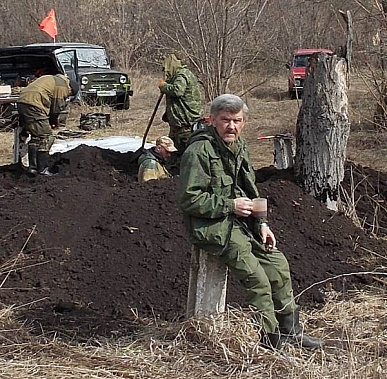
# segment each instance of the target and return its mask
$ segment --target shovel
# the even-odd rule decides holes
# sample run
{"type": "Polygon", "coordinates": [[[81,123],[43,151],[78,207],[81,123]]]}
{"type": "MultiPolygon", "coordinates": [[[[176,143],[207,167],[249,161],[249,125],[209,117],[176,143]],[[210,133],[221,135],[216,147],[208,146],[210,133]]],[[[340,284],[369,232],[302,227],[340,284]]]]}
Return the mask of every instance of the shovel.
{"type": "Polygon", "coordinates": [[[142,144],[140,148],[136,150],[130,158],[129,161],[131,163],[137,160],[141,155],[143,153],[146,140],[148,134],[151,126],[155,117],[157,111],[161,101],[163,97],[163,95],[161,92],[158,99],[152,114],[149,121],[143,137],[142,144]]]}

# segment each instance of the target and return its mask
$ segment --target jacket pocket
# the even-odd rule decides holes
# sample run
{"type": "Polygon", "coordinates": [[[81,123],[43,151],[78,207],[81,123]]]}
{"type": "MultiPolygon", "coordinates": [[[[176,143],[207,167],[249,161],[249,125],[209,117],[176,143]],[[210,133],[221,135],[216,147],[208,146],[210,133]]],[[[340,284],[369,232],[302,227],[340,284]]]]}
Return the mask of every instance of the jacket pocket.
{"type": "Polygon", "coordinates": [[[210,186],[214,194],[223,196],[227,198],[231,198],[232,191],[233,179],[232,177],[227,175],[222,172],[223,175],[216,177],[212,176],[210,182],[210,186]]]}
{"type": "Polygon", "coordinates": [[[210,253],[216,255],[220,255],[222,252],[228,241],[229,234],[229,230],[232,225],[232,221],[227,217],[219,219],[210,219],[191,217],[189,226],[192,243],[206,250],[210,253]]]}

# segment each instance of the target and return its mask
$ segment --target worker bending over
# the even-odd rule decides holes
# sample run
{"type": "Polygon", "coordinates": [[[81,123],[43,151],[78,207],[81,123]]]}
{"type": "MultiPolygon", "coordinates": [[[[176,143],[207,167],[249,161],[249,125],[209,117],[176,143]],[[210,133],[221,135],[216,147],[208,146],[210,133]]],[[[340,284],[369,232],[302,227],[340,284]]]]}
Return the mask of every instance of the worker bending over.
{"type": "Polygon", "coordinates": [[[28,156],[29,162],[28,173],[31,177],[39,174],[46,175],[52,175],[48,167],[48,163],[49,151],[55,139],[52,129],[58,127],[59,122],[58,120],[60,113],[67,107],[66,99],[71,95],[75,95],[79,89],[78,83],[61,74],[55,75],[44,75],[33,81],[21,91],[17,105],[20,125],[24,131],[32,137],[28,143],[28,156]]]}

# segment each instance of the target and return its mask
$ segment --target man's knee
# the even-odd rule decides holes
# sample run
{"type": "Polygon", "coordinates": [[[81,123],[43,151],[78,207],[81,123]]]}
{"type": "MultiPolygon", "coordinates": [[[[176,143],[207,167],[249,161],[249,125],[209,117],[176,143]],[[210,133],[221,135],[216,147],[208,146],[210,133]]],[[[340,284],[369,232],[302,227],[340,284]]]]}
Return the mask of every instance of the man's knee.
{"type": "Polygon", "coordinates": [[[258,259],[252,254],[251,249],[249,251],[249,245],[244,246],[238,246],[240,248],[230,249],[225,255],[221,256],[222,261],[226,264],[233,273],[233,274],[242,284],[246,288],[264,288],[264,291],[270,290],[270,283],[266,274],[258,259]]]}

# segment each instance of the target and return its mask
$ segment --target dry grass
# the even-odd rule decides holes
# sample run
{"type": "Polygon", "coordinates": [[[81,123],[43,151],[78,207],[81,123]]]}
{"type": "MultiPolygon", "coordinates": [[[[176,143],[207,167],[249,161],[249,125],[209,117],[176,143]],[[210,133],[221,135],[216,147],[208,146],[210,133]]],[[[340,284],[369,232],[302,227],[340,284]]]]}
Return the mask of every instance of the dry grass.
{"type": "MultiPolygon", "coordinates": [[[[353,169],[351,166],[350,175],[350,187],[348,191],[340,185],[341,204],[340,205],[346,215],[356,226],[365,230],[374,237],[387,237],[387,232],[386,228],[380,225],[378,220],[380,215],[387,214],[387,208],[382,194],[374,195],[376,194],[370,194],[365,191],[361,195],[356,197],[356,189],[364,182],[368,182],[366,175],[356,183],[353,174],[353,169]],[[368,221],[359,217],[357,212],[358,204],[361,200],[365,200],[368,202],[370,211],[372,211],[372,220],[368,221]]],[[[368,183],[370,186],[372,189],[372,185],[368,183]]]]}
{"type": "Polygon", "coordinates": [[[42,335],[36,337],[29,332],[28,326],[17,320],[17,312],[10,308],[3,308],[0,312],[1,337],[0,358],[0,376],[6,378],[203,378],[225,377],[223,378],[382,378],[387,369],[387,293],[355,292],[347,299],[342,299],[338,293],[328,293],[329,299],[323,309],[302,314],[308,329],[325,339],[327,346],[322,350],[311,352],[287,344],[281,353],[264,350],[258,343],[258,332],[248,313],[233,309],[215,318],[189,320],[182,323],[158,323],[153,320],[138,320],[137,333],[124,338],[96,339],[89,344],[65,343],[59,338],[42,335]]]}

